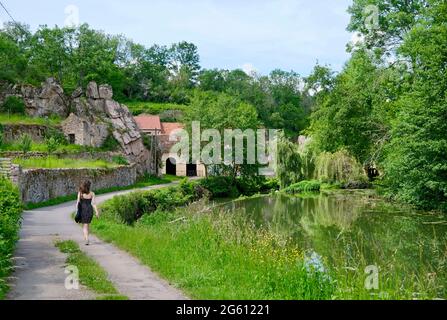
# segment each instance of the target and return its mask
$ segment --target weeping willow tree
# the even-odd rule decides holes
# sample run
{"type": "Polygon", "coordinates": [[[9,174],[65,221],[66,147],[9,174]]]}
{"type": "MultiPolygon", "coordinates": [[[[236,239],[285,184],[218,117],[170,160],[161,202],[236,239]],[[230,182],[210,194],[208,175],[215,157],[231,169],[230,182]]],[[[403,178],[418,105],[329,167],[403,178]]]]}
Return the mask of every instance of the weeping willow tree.
{"type": "Polygon", "coordinates": [[[345,184],[350,183],[363,183],[367,182],[367,178],[361,164],[345,150],[341,150],[334,153],[324,152],[317,156],[315,162],[315,175],[318,180],[333,183],[341,183],[345,184]]]}
{"type": "Polygon", "coordinates": [[[290,141],[282,135],[278,138],[277,157],[277,177],[279,180],[281,188],[285,188],[304,179],[304,176],[302,172],[302,159],[300,154],[298,145],[290,141]]]}

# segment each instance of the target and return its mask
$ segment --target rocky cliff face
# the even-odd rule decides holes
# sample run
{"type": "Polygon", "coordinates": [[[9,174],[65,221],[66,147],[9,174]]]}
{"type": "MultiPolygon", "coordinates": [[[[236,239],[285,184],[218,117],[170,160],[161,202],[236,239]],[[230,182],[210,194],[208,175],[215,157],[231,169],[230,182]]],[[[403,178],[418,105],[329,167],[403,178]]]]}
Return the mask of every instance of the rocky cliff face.
{"type": "MultiPolygon", "coordinates": [[[[145,148],[141,134],[133,117],[127,107],[113,100],[113,91],[111,87],[107,85],[102,85],[98,86],[94,81],[88,84],[84,95],[81,90],[77,90],[72,98],[72,109],[75,115],[92,127],[103,126],[105,122],[109,127],[114,138],[119,142],[124,154],[131,162],[139,164],[139,172],[155,172],[155,167],[150,161],[150,152],[145,148]]],[[[96,132],[103,132],[101,129],[96,132]]]]}
{"type": "Polygon", "coordinates": [[[60,85],[54,79],[48,78],[39,89],[32,86],[26,86],[9,88],[2,96],[13,95],[23,98],[26,108],[26,113],[33,117],[49,117],[55,115],[67,119],[63,122],[62,129],[67,137],[77,144],[99,147],[111,133],[119,143],[123,153],[130,163],[136,163],[139,174],[156,172],[155,164],[151,163],[150,153],[145,147],[136,122],[126,106],[114,101],[112,87],[108,85],[98,85],[94,82],[89,83],[85,91],[81,88],[76,89],[71,96],[67,96],[60,85]]]}

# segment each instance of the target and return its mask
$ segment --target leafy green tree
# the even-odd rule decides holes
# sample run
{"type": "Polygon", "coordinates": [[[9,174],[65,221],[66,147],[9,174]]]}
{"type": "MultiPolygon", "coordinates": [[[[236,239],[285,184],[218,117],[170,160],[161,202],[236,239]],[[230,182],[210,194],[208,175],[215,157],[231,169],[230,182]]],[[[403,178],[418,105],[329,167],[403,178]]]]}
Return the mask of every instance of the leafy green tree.
{"type": "Polygon", "coordinates": [[[446,67],[447,63],[447,26],[445,22],[447,15],[447,4],[443,1],[432,0],[424,13],[423,21],[412,29],[400,50],[401,54],[416,62],[414,70],[414,78],[409,91],[402,95],[399,101],[401,107],[397,118],[392,127],[391,142],[388,146],[384,164],[385,172],[385,182],[389,188],[387,193],[393,197],[419,206],[428,209],[440,209],[447,210],[447,109],[445,94],[447,87],[446,67]]]}
{"type": "Polygon", "coordinates": [[[300,153],[298,147],[298,145],[290,141],[282,135],[278,138],[277,157],[277,170],[276,174],[280,182],[280,187],[285,188],[304,179],[305,178],[302,171],[302,161],[300,153]]]}
{"type": "MultiPolygon", "coordinates": [[[[259,123],[258,116],[255,108],[251,105],[244,102],[237,98],[224,94],[196,91],[192,98],[191,104],[187,110],[185,117],[185,121],[189,132],[192,133],[192,121],[199,121],[202,130],[215,129],[219,132],[221,139],[219,143],[221,156],[221,161],[224,156],[226,147],[224,139],[226,129],[238,129],[244,132],[248,129],[258,130],[259,123]]],[[[232,147],[232,159],[227,163],[214,166],[222,173],[230,176],[234,178],[239,174],[244,175],[257,175],[258,164],[249,164],[247,160],[247,142],[243,145],[244,164],[240,165],[236,163],[235,142],[233,138],[232,147]]],[[[208,142],[203,142],[202,147],[206,146],[208,142]]],[[[217,156],[213,153],[212,156],[217,156]]]]}
{"type": "Polygon", "coordinates": [[[398,0],[354,0],[348,11],[351,15],[351,21],[348,27],[348,31],[357,32],[363,35],[367,47],[371,49],[380,49],[382,53],[395,52],[403,42],[406,35],[414,25],[416,25],[421,17],[421,14],[430,1],[424,0],[408,0],[404,1],[398,0]],[[376,26],[370,25],[376,23],[376,26]],[[375,6],[375,9],[370,6],[375,6]]]}
{"type": "Polygon", "coordinates": [[[396,76],[394,69],[383,69],[378,66],[378,62],[365,49],[355,52],[343,70],[334,80],[334,84],[317,93],[315,110],[311,117],[311,125],[308,132],[312,137],[314,147],[320,152],[327,152],[334,153],[340,150],[345,149],[364,165],[372,165],[380,156],[383,144],[387,142],[389,137],[390,123],[394,117],[395,112],[395,101],[398,97],[394,91],[396,76]]]}

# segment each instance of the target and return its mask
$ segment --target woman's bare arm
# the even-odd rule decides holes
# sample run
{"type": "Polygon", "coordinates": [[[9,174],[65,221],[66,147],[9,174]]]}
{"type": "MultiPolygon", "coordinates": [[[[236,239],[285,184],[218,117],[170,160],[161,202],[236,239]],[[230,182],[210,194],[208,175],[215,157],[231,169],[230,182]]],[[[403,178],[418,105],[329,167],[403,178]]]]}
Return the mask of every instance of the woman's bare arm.
{"type": "Polygon", "coordinates": [[[99,212],[98,208],[96,204],[96,196],[93,192],[92,197],[92,205],[95,211],[97,217],[98,219],[100,215],[99,212]]]}

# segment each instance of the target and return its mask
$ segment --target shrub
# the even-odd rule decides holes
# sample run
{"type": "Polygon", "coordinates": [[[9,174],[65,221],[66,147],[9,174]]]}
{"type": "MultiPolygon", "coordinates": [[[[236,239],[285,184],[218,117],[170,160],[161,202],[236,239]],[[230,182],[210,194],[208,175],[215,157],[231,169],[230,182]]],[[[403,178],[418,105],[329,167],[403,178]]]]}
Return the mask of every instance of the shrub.
{"type": "Polygon", "coordinates": [[[251,177],[241,177],[236,180],[236,185],[239,193],[245,196],[249,196],[253,195],[257,193],[267,192],[273,190],[279,190],[279,181],[276,179],[268,179],[263,176],[253,176],[251,177]]]}
{"type": "Polygon", "coordinates": [[[22,99],[19,98],[15,96],[9,96],[0,107],[0,111],[5,113],[18,114],[25,114],[25,105],[22,99]]]}
{"type": "Polygon", "coordinates": [[[129,165],[129,162],[128,161],[124,156],[120,155],[118,156],[113,156],[112,158],[112,162],[119,165],[129,165]]]}
{"type": "Polygon", "coordinates": [[[102,150],[105,151],[115,151],[119,149],[120,148],[120,144],[119,143],[114,137],[111,133],[106,139],[101,147],[102,150]]]}
{"type": "Polygon", "coordinates": [[[156,211],[167,211],[177,207],[186,205],[203,197],[204,193],[200,186],[195,183],[186,181],[182,181],[182,183],[178,186],[163,189],[141,192],[136,192],[121,196],[115,197],[103,205],[102,208],[106,216],[112,220],[131,225],[141,218],[143,215],[152,213],[156,211]]]}
{"type": "Polygon", "coordinates": [[[60,145],[66,145],[69,143],[68,142],[63,132],[53,127],[47,127],[47,128],[44,135],[46,141],[47,140],[52,139],[58,143],[60,145]]]}
{"type": "Polygon", "coordinates": [[[201,180],[200,184],[203,188],[207,189],[210,193],[210,198],[225,198],[236,197],[240,194],[238,189],[235,184],[235,180],[233,178],[225,176],[218,176],[216,177],[209,177],[205,179],[201,180]]]}
{"type": "Polygon", "coordinates": [[[45,141],[45,145],[47,150],[48,155],[50,155],[54,154],[59,147],[60,145],[59,141],[54,137],[53,136],[49,138],[48,137],[45,141]]]}
{"type": "Polygon", "coordinates": [[[298,183],[294,184],[283,190],[285,192],[290,194],[294,194],[306,192],[319,192],[321,188],[321,183],[318,181],[312,180],[314,181],[302,181],[298,183]]]}
{"type": "Polygon", "coordinates": [[[23,154],[27,154],[30,150],[31,152],[32,144],[32,138],[27,134],[23,134],[20,139],[19,144],[20,151],[24,152],[23,153],[23,154]]]}
{"type": "Polygon", "coordinates": [[[4,179],[0,179],[0,300],[4,295],[7,288],[4,279],[11,272],[11,256],[13,252],[15,244],[18,239],[18,232],[20,225],[22,207],[18,190],[12,184],[12,183],[4,179]]]}

